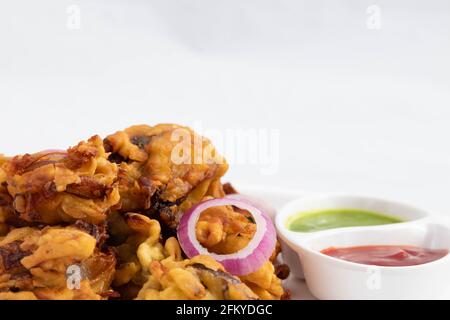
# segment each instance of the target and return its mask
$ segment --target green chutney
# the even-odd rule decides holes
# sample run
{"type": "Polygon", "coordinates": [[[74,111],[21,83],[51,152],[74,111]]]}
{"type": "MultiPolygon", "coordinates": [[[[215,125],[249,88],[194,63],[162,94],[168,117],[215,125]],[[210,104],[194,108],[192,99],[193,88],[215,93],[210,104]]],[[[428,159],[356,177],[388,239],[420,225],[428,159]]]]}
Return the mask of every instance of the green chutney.
{"type": "Polygon", "coordinates": [[[403,221],[398,218],[369,211],[354,209],[328,209],[326,210],[308,212],[302,212],[292,217],[288,221],[288,229],[292,231],[301,232],[313,232],[330,229],[347,227],[380,225],[398,223],[403,221]]]}

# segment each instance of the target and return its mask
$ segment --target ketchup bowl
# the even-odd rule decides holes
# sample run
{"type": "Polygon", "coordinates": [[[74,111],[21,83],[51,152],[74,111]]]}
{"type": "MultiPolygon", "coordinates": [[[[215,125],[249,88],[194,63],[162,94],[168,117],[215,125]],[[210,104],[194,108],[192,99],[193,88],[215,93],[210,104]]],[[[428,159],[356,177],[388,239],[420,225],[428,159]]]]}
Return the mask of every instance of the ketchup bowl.
{"type": "Polygon", "coordinates": [[[450,245],[450,226],[436,222],[423,210],[403,204],[387,200],[365,197],[343,196],[331,195],[298,199],[287,204],[276,216],[276,225],[282,244],[288,251],[283,252],[283,257],[295,275],[303,275],[312,294],[319,299],[330,299],[334,300],[351,299],[439,299],[450,297],[450,256],[448,252],[450,245]],[[403,222],[385,224],[331,228],[313,232],[300,232],[292,230],[293,217],[304,212],[333,209],[337,208],[356,209],[372,211],[398,218],[403,222]],[[375,246],[399,246],[399,253],[380,257],[391,263],[400,258],[405,266],[389,266],[365,264],[361,262],[376,263],[378,258],[370,260],[358,259],[352,261],[344,260],[356,258],[351,249],[349,255],[342,256],[330,254],[334,248],[345,248],[371,249],[375,246]],[[418,256],[409,258],[409,254],[418,256]]]}
{"type": "Polygon", "coordinates": [[[303,279],[304,275],[300,257],[298,253],[294,248],[298,244],[302,244],[308,239],[317,237],[331,232],[333,234],[338,230],[351,230],[355,228],[383,228],[422,220],[428,218],[428,213],[420,209],[401,203],[389,200],[363,196],[341,195],[329,194],[331,195],[319,195],[299,198],[286,204],[276,215],[275,221],[281,241],[283,259],[291,268],[292,273],[295,277],[303,279]],[[356,210],[361,210],[365,212],[376,212],[391,218],[398,219],[399,223],[367,226],[359,226],[331,228],[323,230],[311,232],[291,231],[289,226],[296,217],[323,210],[337,210],[335,209],[356,210]]]}
{"type": "Polygon", "coordinates": [[[302,258],[302,264],[308,286],[313,294],[320,299],[439,299],[448,298],[450,293],[450,258],[448,254],[441,258],[434,261],[422,264],[409,266],[382,266],[368,265],[351,262],[326,255],[320,251],[333,247],[342,248],[360,246],[387,246],[404,245],[437,250],[448,250],[450,246],[450,227],[431,223],[415,223],[406,225],[397,225],[379,229],[355,229],[349,232],[342,229],[306,240],[300,244],[294,244],[294,248],[302,258]]]}

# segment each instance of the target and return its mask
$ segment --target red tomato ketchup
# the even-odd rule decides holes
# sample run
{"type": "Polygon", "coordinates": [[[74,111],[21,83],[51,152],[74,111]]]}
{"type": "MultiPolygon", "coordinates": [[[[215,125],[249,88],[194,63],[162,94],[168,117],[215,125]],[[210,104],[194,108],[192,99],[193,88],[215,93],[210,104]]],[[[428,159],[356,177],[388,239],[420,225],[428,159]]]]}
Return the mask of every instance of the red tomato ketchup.
{"type": "Polygon", "coordinates": [[[381,245],[375,245],[373,246],[360,246],[341,248],[336,248],[332,247],[322,250],[321,253],[329,256],[348,261],[362,264],[371,265],[395,267],[419,265],[431,262],[439,259],[447,255],[449,251],[445,249],[429,249],[413,246],[381,245]]]}

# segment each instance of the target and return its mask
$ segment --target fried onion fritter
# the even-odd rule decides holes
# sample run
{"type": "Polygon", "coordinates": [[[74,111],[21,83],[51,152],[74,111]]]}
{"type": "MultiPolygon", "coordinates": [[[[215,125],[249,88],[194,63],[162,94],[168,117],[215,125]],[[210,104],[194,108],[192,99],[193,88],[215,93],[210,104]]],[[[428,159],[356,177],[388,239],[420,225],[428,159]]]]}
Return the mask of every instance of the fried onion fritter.
{"type": "MultiPolygon", "coordinates": [[[[74,300],[79,299],[96,300],[112,298],[145,300],[154,299],[224,299],[229,300],[252,299],[282,299],[285,295],[280,278],[286,274],[273,266],[279,251],[279,244],[271,257],[258,271],[238,278],[227,272],[221,264],[208,255],[200,255],[187,260],[174,234],[182,214],[198,203],[207,199],[224,197],[226,193],[237,192],[229,185],[222,185],[221,179],[228,169],[226,161],[217,152],[211,142],[186,127],[170,124],[133,126],[102,139],[97,135],[65,151],[51,150],[9,158],[0,155],[0,300],[14,300],[53,299],[74,300]],[[75,287],[72,281],[73,270],[79,270],[80,276],[75,287]]],[[[256,232],[256,225],[250,213],[231,206],[210,208],[201,214],[196,229],[197,240],[209,251],[218,254],[231,254],[245,248],[256,232]]]]}
{"type": "MultiPolygon", "coordinates": [[[[183,259],[180,247],[176,238],[172,237],[168,239],[163,246],[160,240],[160,226],[156,220],[146,220],[145,224],[140,224],[142,228],[146,223],[148,238],[138,246],[137,255],[141,268],[141,274],[147,279],[138,294],[137,299],[146,300],[184,300],[189,299],[198,300],[203,299],[250,300],[259,299],[255,293],[238,278],[231,275],[225,271],[222,265],[209,256],[198,256],[191,259],[183,259]]],[[[144,228],[140,231],[145,233],[144,228]]],[[[143,218],[134,216],[139,219],[143,218]]]]}
{"type": "Polygon", "coordinates": [[[191,259],[183,259],[182,251],[176,238],[172,237],[163,242],[161,238],[161,228],[159,222],[140,214],[131,213],[126,215],[126,224],[134,231],[124,244],[118,247],[119,257],[119,264],[115,276],[114,285],[121,286],[127,290],[131,288],[140,288],[137,299],[227,299],[235,300],[244,299],[280,299],[284,293],[280,279],[275,275],[273,263],[269,261],[259,270],[244,277],[236,277],[226,272],[220,264],[209,256],[198,256],[191,259]]]}
{"type": "Polygon", "coordinates": [[[200,255],[191,259],[187,259],[179,261],[170,256],[160,261],[152,261],[149,266],[150,275],[148,280],[144,285],[137,298],[139,300],[256,300],[260,298],[245,284],[238,278],[226,272],[220,264],[209,256],[204,255],[200,255]]]}
{"type": "Polygon", "coordinates": [[[27,227],[13,229],[4,237],[0,238],[0,299],[20,299],[24,297],[34,297],[38,299],[92,299],[97,300],[102,298],[102,294],[109,290],[115,268],[115,256],[111,253],[99,251],[96,247],[97,240],[87,233],[74,226],[67,227],[46,227],[42,229],[27,227]],[[69,288],[67,271],[70,266],[75,266],[80,272],[79,287],[69,288]]]}
{"type": "Polygon", "coordinates": [[[111,208],[117,205],[120,199],[117,184],[117,165],[106,160],[109,155],[105,152],[101,138],[95,135],[86,142],[82,142],[65,152],[57,151],[51,151],[14,157],[3,165],[3,169],[6,175],[7,189],[13,200],[13,205],[18,217],[25,221],[43,223],[51,225],[63,222],[73,222],[77,220],[84,220],[91,223],[99,223],[105,220],[111,208]]]}
{"type": "Polygon", "coordinates": [[[144,125],[134,126],[109,136],[104,141],[105,149],[111,153],[109,160],[119,164],[119,186],[121,202],[121,212],[132,212],[149,210],[161,216],[161,221],[171,229],[175,229],[179,219],[179,215],[210,192],[220,186],[219,179],[224,175],[228,168],[226,161],[217,152],[210,141],[200,136],[187,127],[169,124],[163,124],[152,127],[144,125]]]}

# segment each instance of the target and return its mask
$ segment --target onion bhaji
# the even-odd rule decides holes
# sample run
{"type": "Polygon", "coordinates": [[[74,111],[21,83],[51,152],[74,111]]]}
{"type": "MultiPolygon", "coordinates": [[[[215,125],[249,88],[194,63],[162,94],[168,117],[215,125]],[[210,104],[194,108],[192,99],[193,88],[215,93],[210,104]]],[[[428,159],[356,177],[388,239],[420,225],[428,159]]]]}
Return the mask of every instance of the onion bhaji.
{"type": "Polygon", "coordinates": [[[99,223],[105,220],[111,208],[119,204],[120,198],[117,183],[117,165],[108,161],[101,138],[95,135],[86,142],[82,142],[65,152],[57,151],[47,151],[15,157],[3,165],[6,176],[7,189],[13,200],[13,206],[19,219],[29,222],[45,223],[50,225],[65,222],[72,222],[78,220],[84,220],[91,223],[99,223]]]}
{"type": "MultiPolygon", "coordinates": [[[[237,277],[228,273],[221,264],[208,255],[202,255],[187,259],[174,235],[181,215],[195,204],[211,198],[221,198],[227,193],[236,192],[230,184],[223,185],[220,180],[228,168],[225,159],[219,155],[211,142],[186,127],[170,124],[152,126],[138,125],[115,133],[102,140],[98,135],[65,151],[51,150],[9,158],[0,155],[0,300],[65,299],[137,299],[142,300],[165,299],[281,299],[287,297],[281,282],[287,275],[285,268],[275,267],[279,244],[271,258],[258,270],[248,275],[237,277]],[[72,282],[74,274],[78,276],[75,288],[72,282]]],[[[237,252],[247,245],[256,232],[256,225],[250,213],[231,206],[210,208],[201,214],[196,229],[197,240],[211,253],[226,254],[237,252]]]]}
{"type": "Polygon", "coordinates": [[[97,246],[97,239],[78,227],[74,225],[66,227],[45,227],[41,229],[30,227],[17,228],[11,231],[4,237],[0,239],[0,299],[19,299],[26,297],[37,299],[91,299],[96,300],[101,299],[108,294],[115,269],[115,255],[111,252],[101,252],[97,246]],[[70,266],[75,266],[79,272],[79,286],[71,289],[67,284],[68,278],[67,271],[70,266]]]}
{"type": "Polygon", "coordinates": [[[114,281],[115,285],[126,285],[124,290],[137,291],[129,288],[140,288],[137,295],[137,299],[149,300],[160,299],[226,299],[232,300],[265,299],[280,299],[284,293],[280,280],[275,276],[273,264],[269,261],[259,270],[244,277],[235,277],[225,271],[222,265],[209,256],[202,255],[189,259],[183,259],[182,251],[175,237],[168,238],[163,245],[161,238],[161,228],[159,222],[139,214],[128,214],[126,219],[128,226],[136,231],[118,250],[119,254],[119,264],[114,281]],[[133,286],[128,285],[131,281],[133,286]]]}
{"type": "Polygon", "coordinates": [[[182,212],[201,200],[206,195],[222,195],[223,191],[219,179],[227,172],[228,166],[224,158],[219,155],[209,140],[196,134],[189,128],[171,124],[163,124],[152,127],[144,125],[132,127],[109,136],[104,141],[106,150],[111,153],[109,159],[119,164],[119,186],[122,212],[139,211],[147,210],[159,215],[165,226],[173,230],[177,225],[182,212]]]}
{"type": "Polygon", "coordinates": [[[268,299],[281,299],[284,294],[281,281],[276,275],[273,263],[269,261],[254,273],[245,276],[235,277],[227,273],[220,264],[208,256],[199,256],[192,259],[184,259],[176,237],[170,237],[163,243],[161,235],[161,227],[158,221],[137,213],[130,213],[125,215],[123,224],[135,232],[125,231],[130,235],[125,242],[116,248],[118,255],[118,265],[114,280],[114,284],[123,295],[134,297],[138,291],[138,299],[188,299],[268,299]],[[184,280],[177,284],[166,272],[172,268],[182,270],[187,278],[187,272],[192,273],[191,278],[193,284],[198,283],[205,295],[198,297],[181,294],[179,290],[185,290],[177,287],[185,284],[184,280]],[[224,291],[213,290],[213,288],[225,288],[224,291]],[[165,273],[160,273],[161,269],[165,273]]]}

